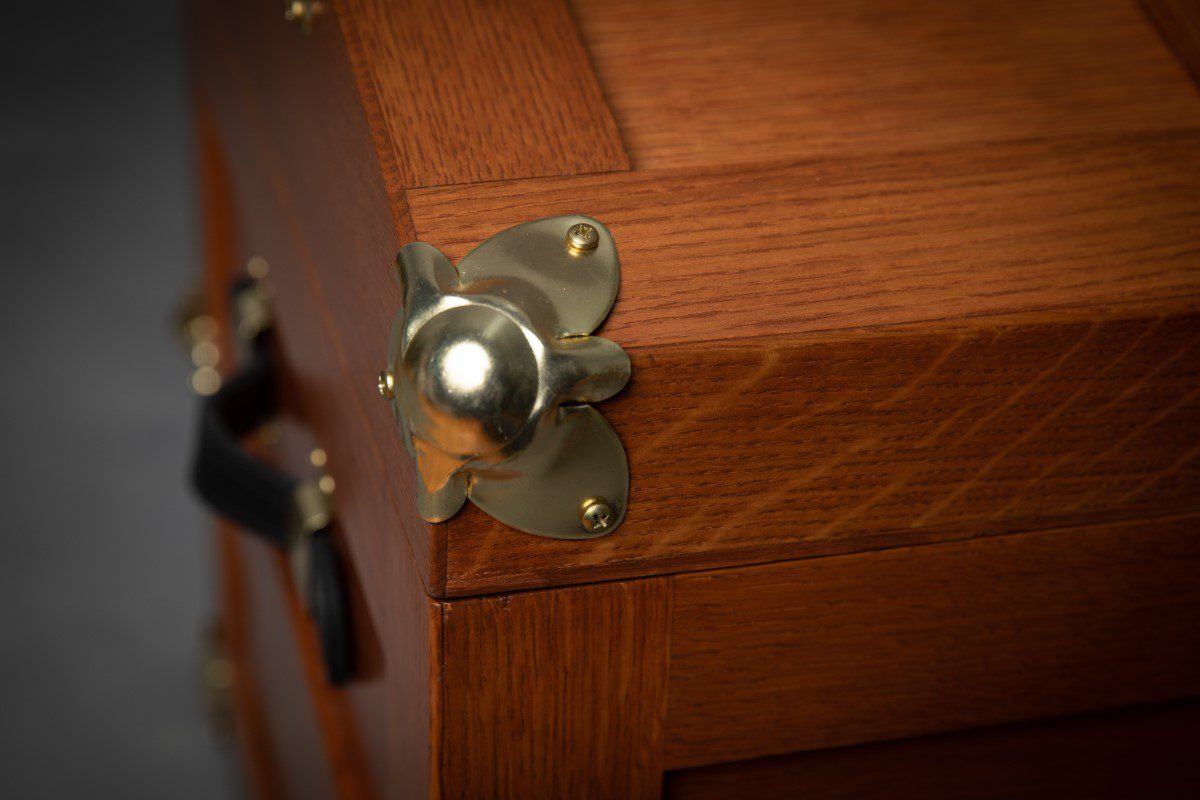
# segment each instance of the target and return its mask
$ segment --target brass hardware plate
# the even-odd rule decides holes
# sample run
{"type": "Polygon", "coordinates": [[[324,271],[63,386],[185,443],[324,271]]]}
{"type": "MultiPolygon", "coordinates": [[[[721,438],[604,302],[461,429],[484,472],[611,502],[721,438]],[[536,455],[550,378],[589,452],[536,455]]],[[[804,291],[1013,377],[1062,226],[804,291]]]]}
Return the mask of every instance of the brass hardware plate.
{"type": "Polygon", "coordinates": [[[608,315],[619,286],[619,261],[611,233],[597,220],[575,215],[547,218],[509,228],[479,245],[455,266],[435,247],[420,242],[407,245],[396,258],[405,303],[393,322],[387,369],[377,378],[380,392],[391,404],[406,447],[417,461],[419,511],[426,520],[437,523],[455,515],[467,498],[507,526],[553,538],[591,538],[612,532],[624,519],[629,489],[628,459],[616,433],[592,404],[621,391],[630,376],[630,359],[616,343],[590,335],[608,315]]]}

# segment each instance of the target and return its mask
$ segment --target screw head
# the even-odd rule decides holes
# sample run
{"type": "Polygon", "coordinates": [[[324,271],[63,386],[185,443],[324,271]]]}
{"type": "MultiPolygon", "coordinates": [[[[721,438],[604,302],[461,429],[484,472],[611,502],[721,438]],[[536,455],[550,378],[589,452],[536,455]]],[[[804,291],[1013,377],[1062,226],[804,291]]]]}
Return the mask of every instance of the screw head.
{"type": "Polygon", "coordinates": [[[581,505],[580,518],[585,529],[591,533],[603,533],[611,527],[615,521],[615,514],[612,508],[604,498],[589,498],[581,505]]]}
{"type": "Polygon", "coordinates": [[[580,223],[570,227],[567,232],[567,244],[574,251],[581,252],[593,250],[599,245],[599,234],[595,227],[586,223],[580,223]]]}
{"type": "Polygon", "coordinates": [[[384,370],[379,373],[377,377],[377,389],[382,397],[389,400],[394,398],[395,384],[395,379],[393,373],[389,370],[384,370]]]}

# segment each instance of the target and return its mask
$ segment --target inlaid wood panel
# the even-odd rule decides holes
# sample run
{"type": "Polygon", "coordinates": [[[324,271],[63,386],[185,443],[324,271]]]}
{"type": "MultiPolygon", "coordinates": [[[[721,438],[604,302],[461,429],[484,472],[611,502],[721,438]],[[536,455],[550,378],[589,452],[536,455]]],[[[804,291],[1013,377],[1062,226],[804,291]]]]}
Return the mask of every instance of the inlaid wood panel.
{"type": "Polygon", "coordinates": [[[381,158],[393,185],[423,186],[549,175],[560,175],[628,169],[628,162],[621,139],[564,0],[345,0],[341,20],[381,158]]]}
{"type": "Polygon", "coordinates": [[[672,166],[708,167],[719,164],[949,146],[961,143],[1100,132],[1149,130],[1200,124],[1200,99],[1132,0],[958,0],[820,0],[813,2],[766,0],[700,4],[686,0],[574,0],[575,16],[636,168],[672,166]]]}
{"type": "Polygon", "coordinates": [[[441,688],[441,796],[448,798],[660,798],[668,650],[670,641],[671,578],[657,579],[451,601],[444,604],[441,688]]]}
{"type": "Polygon", "coordinates": [[[1192,516],[990,538],[676,577],[666,758],[669,768],[872,741],[1191,696],[1200,691],[1200,517],[1192,516]]]}

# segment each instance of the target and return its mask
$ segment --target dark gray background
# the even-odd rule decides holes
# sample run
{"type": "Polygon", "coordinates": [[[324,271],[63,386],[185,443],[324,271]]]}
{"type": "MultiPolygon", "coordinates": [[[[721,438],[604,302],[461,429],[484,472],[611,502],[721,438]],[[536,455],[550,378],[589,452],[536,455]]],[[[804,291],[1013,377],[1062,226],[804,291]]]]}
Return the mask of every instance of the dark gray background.
{"type": "Polygon", "coordinates": [[[183,486],[195,402],[187,391],[187,359],[169,334],[170,309],[197,266],[197,234],[179,9],[174,2],[55,2],[8,4],[0,34],[0,256],[3,267],[3,389],[0,412],[3,428],[3,548],[0,552],[0,795],[7,797],[217,798],[240,794],[241,779],[232,754],[217,747],[207,734],[198,685],[198,631],[211,612],[211,543],[206,519],[183,486]]]}

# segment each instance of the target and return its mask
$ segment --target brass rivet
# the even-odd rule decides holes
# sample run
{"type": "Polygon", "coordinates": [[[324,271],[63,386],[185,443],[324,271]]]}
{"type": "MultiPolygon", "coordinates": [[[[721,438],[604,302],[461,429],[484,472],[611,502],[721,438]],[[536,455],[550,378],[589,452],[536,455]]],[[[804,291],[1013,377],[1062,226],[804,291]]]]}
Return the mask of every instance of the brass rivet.
{"type": "Polygon", "coordinates": [[[191,386],[196,393],[202,396],[210,396],[216,393],[220,389],[221,383],[221,379],[220,375],[216,369],[210,366],[202,366],[193,372],[191,379],[191,386]]]}
{"type": "Polygon", "coordinates": [[[260,256],[253,256],[247,261],[246,270],[249,276],[254,279],[259,280],[266,278],[269,273],[269,264],[266,259],[260,256]]]}
{"type": "Polygon", "coordinates": [[[287,21],[300,24],[302,29],[306,33],[310,32],[313,21],[316,16],[324,11],[324,5],[318,0],[292,0],[285,11],[284,16],[287,21]]]}
{"type": "Polygon", "coordinates": [[[384,370],[379,373],[377,377],[377,388],[381,396],[386,399],[390,399],[394,398],[394,376],[392,372],[388,370],[384,370]]]}
{"type": "Polygon", "coordinates": [[[585,529],[592,533],[600,533],[611,527],[615,520],[613,510],[606,500],[602,498],[589,498],[581,504],[580,519],[585,529]]]}
{"type": "Polygon", "coordinates": [[[191,350],[191,357],[193,364],[197,367],[215,367],[219,361],[220,352],[216,344],[211,340],[206,340],[196,343],[191,350]]]}
{"type": "Polygon", "coordinates": [[[188,343],[193,345],[215,339],[217,332],[217,322],[212,316],[205,314],[200,314],[189,320],[186,325],[184,335],[188,343]]]}
{"type": "Polygon", "coordinates": [[[316,467],[320,468],[325,466],[327,462],[327,453],[321,448],[315,448],[310,452],[309,459],[311,464],[316,467]]]}
{"type": "Polygon", "coordinates": [[[599,234],[595,227],[585,223],[580,223],[570,227],[567,232],[567,244],[572,250],[581,252],[595,249],[599,242],[599,234]]]}

